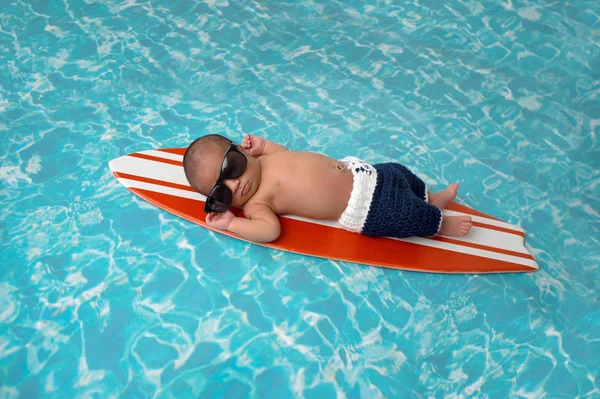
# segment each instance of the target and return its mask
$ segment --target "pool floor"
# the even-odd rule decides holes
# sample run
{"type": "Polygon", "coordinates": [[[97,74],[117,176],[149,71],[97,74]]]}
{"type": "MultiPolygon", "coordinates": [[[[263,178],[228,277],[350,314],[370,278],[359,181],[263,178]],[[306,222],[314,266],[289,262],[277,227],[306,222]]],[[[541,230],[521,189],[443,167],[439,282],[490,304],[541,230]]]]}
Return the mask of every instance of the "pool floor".
{"type": "Polygon", "coordinates": [[[600,398],[600,2],[590,0],[548,2],[539,0],[357,1],[107,0],[10,0],[0,6],[0,398],[587,398],[600,398]],[[400,161],[424,179],[433,191],[460,182],[457,201],[526,229],[526,245],[541,266],[536,274],[444,275],[391,270],[279,252],[214,233],[158,209],[132,195],[109,173],[108,161],[128,153],[162,147],[184,147],[198,137],[213,132],[239,141],[247,132],[301,151],[313,151],[337,158],[354,155],[370,163],[400,161]]]}

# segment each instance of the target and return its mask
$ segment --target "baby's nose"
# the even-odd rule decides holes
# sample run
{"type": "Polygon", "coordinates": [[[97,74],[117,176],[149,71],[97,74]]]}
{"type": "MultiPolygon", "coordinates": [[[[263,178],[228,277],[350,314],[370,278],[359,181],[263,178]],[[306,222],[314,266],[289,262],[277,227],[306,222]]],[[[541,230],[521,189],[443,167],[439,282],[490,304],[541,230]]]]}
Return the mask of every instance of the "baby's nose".
{"type": "Polygon", "coordinates": [[[224,184],[234,193],[236,192],[239,186],[240,182],[240,180],[238,179],[228,179],[224,181],[224,184]]]}

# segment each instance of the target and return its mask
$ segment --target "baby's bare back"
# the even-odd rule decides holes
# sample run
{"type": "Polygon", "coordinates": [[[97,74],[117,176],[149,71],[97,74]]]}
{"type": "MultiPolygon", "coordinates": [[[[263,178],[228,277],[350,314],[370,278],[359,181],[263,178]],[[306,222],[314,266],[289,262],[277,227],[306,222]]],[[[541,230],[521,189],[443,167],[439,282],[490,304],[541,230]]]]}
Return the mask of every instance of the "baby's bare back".
{"type": "Polygon", "coordinates": [[[352,189],[353,181],[352,173],[340,162],[332,158],[320,154],[304,152],[281,151],[259,159],[261,166],[261,181],[259,189],[247,204],[259,201],[268,205],[278,215],[288,214],[301,216],[314,219],[326,219],[337,220],[347,206],[352,189]]]}

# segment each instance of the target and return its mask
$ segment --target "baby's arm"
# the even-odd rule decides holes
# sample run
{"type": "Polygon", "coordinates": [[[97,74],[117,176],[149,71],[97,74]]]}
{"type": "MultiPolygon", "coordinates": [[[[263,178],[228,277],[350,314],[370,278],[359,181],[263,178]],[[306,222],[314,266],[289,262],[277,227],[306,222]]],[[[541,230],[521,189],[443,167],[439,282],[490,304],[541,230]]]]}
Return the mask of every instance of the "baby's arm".
{"type": "Polygon", "coordinates": [[[267,205],[253,205],[248,206],[244,207],[244,211],[246,218],[241,217],[237,217],[229,210],[222,214],[212,213],[208,215],[206,220],[208,225],[212,227],[232,232],[250,241],[257,242],[268,242],[273,241],[279,237],[280,233],[280,224],[277,217],[267,205]]]}
{"type": "Polygon", "coordinates": [[[288,150],[284,147],[271,141],[263,139],[259,137],[248,134],[244,138],[242,142],[242,148],[248,152],[253,156],[262,156],[269,155],[276,152],[281,151],[286,151],[288,150]]]}
{"type": "Polygon", "coordinates": [[[280,236],[281,228],[280,223],[278,218],[268,206],[260,204],[252,204],[244,207],[244,213],[247,218],[235,218],[230,225],[228,230],[237,234],[253,242],[270,242],[275,240],[280,236]]]}
{"type": "Polygon", "coordinates": [[[287,148],[268,140],[263,140],[265,141],[265,145],[262,152],[262,155],[267,155],[280,151],[287,151],[287,148]]]}

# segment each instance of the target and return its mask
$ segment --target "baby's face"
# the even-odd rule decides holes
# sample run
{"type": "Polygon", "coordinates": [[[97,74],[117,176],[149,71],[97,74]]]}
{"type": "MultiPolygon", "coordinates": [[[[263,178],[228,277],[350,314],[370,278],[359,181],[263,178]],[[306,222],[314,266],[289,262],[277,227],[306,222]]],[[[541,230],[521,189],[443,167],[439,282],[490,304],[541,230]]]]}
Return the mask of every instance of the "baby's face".
{"type": "MultiPolygon", "coordinates": [[[[233,179],[227,179],[222,182],[231,190],[233,198],[232,202],[232,206],[237,207],[242,207],[256,192],[260,184],[260,165],[256,159],[249,155],[238,146],[238,150],[243,153],[247,160],[247,165],[245,171],[240,177],[233,179]]],[[[204,167],[205,171],[199,183],[200,192],[205,195],[208,195],[210,191],[214,186],[219,176],[225,151],[210,154],[205,160],[204,167]]]]}

